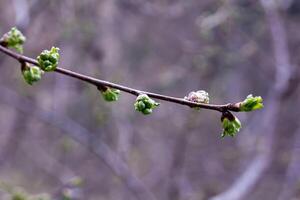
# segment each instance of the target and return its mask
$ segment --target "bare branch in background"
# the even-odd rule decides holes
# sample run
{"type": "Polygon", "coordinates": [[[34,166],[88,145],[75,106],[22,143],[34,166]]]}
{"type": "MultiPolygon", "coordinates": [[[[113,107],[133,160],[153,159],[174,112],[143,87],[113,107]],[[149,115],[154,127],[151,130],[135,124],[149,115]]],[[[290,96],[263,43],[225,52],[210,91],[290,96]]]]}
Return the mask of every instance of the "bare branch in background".
{"type": "Polygon", "coordinates": [[[293,139],[294,143],[293,147],[291,151],[291,159],[288,166],[286,174],[286,177],[283,183],[283,187],[278,199],[279,200],[283,200],[292,199],[292,198],[295,193],[297,189],[297,184],[299,184],[300,176],[300,170],[299,172],[300,166],[300,156],[299,158],[300,152],[300,129],[298,129],[293,139]]]}
{"type": "Polygon", "coordinates": [[[15,9],[16,22],[16,26],[17,25],[23,28],[27,27],[30,22],[29,9],[29,4],[27,0],[14,0],[12,1],[15,9]]]}
{"type": "Polygon", "coordinates": [[[267,100],[268,106],[265,110],[264,115],[260,116],[262,118],[260,127],[256,127],[253,131],[264,130],[263,135],[260,141],[258,148],[258,154],[250,164],[249,163],[247,168],[240,176],[230,187],[230,188],[223,193],[211,198],[211,200],[239,200],[244,199],[246,195],[250,193],[258,183],[258,181],[262,178],[264,173],[271,163],[273,155],[273,151],[274,137],[276,130],[275,125],[278,119],[277,115],[279,112],[279,108],[280,104],[279,99],[268,98],[267,100]]]}
{"type": "Polygon", "coordinates": [[[181,190],[180,183],[182,179],[183,173],[186,154],[188,146],[189,131],[186,131],[186,133],[182,132],[184,133],[179,134],[175,140],[174,150],[173,150],[171,167],[169,171],[169,177],[170,181],[169,182],[168,195],[168,199],[173,200],[182,199],[183,194],[181,194],[181,190]]]}
{"type": "MultiPolygon", "coordinates": [[[[10,26],[15,26],[0,39],[0,181],[8,182],[14,190],[21,189],[31,197],[36,196],[41,192],[49,194],[53,200],[63,199],[64,195],[73,193],[63,179],[75,175],[84,181],[79,196],[73,199],[118,199],[216,200],[276,199],[283,200],[298,198],[299,162],[297,158],[297,138],[295,131],[298,127],[299,73],[295,67],[300,64],[300,48],[298,44],[300,40],[300,7],[294,4],[300,0],[261,0],[257,1],[209,0],[162,0],[146,1],[136,0],[43,1],[35,0],[0,0],[0,32],[5,32],[10,26]],[[242,113],[240,98],[251,93],[258,93],[266,100],[264,109],[258,112],[242,113]],[[146,101],[134,99],[147,93],[148,98],[161,105],[151,116],[145,116],[133,110],[146,113],[146,101]],[[23,49],[26,39],[8,40],[10,33],[19,28],[26,33],[27,42],[23,49]],[[218,136],[220,117],[224,135],[234,136],[236,131],[242,130],[236,138],[227,137],[222,139],[218,136]],[[27,12],[30,22],[25,26],[15,18],[27,12]],[[54,44],[61,49],[56,54],[46,53],[54,44]],[[202,93],[200,101],[194,100],[203,89],[209,91],[209,96],[202,93]],[[47,71],[46,60],[52,64],[51,71],[47,71]],[[242,127],[236,117],[247,123],[242,127]],[[29,5],[27,9],[21,10],[24,2],[29,5]],[[234,130],[230,133],[224,134],[225,130],[234,130]]],[[[0,199],[7,195],[0,193],[0,199]]]]}
{"type": "Polygon", "coordinates": [[[95,140],[92,138],[92,134],[86,129],[77,123],[70,119],[66,117],[54,115],[51,111],[47,111],[41,108],[32,109],[37,106],[32,104],[29,100],[21,97],[14,92],[6,88],[1,86],[0,89],[1,93],[0,97],[1,101],[7,104],[12,106],[21,111],[26,113],[30,113],[30,115],[42,120],[61,130],[65,133],[70,137],[84,146],[88,148],[104,162],[109,169],[124,182],[125,186],[140,200],[153,200],[157,199],[154,196],[144,184],[144,183],[135,176],[130,170],[126,163],[124,163],[118,155],[106,144],[103,141],[95,140]],[[97,143],[92,142],[97,141],[97,143]]]}
{"type": "Polygon", "coordinates": [[[23,118],[23,117],[18,115],[15,120],[15,124],[18,124],[12,129],[14,129],[10,135],[9,135],[7,141],[6,139],[5,144],[0,154],[0,167],[2,167],[7,163],[8,159],[11,155],[13,158],[18,151],[19,151],[20,145],[21,144],[23,140],[27,135],[22,132],[25,131],[26,131],[27,127],[23,125],[25,124],[20,123],[21,121],[26,123],[28,120],[23,118]]]}
{"type": "Polygon", "coordinates": [[[293,69],[292,64],[291,66],[287,42],[287,39],[283,21],[278,11],[275,1],[271,0],[260,0],[262,6],[265,12],[266,19],[270,28],[270,32],[273,42],[276,74],[274,86],[269,92],[266,102],[267,106],[261,118],[260,126],[257,126],[254,131],[258,131],[263,130],[262,134],[263,134],[258,147],[258,151],[257,155],[254,159],[248,166],[249,166],[228,190],[216,196],[211,198],[211,200],[241,200],[252,191],[263,177],[266,170],[269,168],[273,158],[274,150],[275,136],[277,133],[276,125],[279,119],[280,106],[283,100],[283,96],[289,88],[289,83],[293,69]]]}

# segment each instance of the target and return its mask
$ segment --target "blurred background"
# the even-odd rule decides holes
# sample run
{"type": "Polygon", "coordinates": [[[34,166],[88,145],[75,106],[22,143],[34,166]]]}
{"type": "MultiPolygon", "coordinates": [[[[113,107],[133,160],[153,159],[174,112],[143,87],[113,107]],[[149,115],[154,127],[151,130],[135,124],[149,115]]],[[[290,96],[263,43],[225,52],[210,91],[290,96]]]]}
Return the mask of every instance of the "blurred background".
{"type": "Polygon", "coordinates": [[[248,94],[261,95],[264,99],[265,108],[254,112],[237,114],[243,125],[241,132],[234,138],[220,138],[221,130],[220,113],[206,110],[196,111],[180,105],[164,102],[151,116],[144,116],[134,111],[133,104],[136,97],[123,93],[117,103],[105,103],[96,88],[71,78],[55,73],[46,74],[40,82],[32,86],[27,85],[22,78],[18,62],[0,53],[0,173],[1,187],[0,198],[5,199],[20,188],[30,195],[46,193],[57,199],[105,200],[129,199],[152,200],[235,200],[239,199],[254,200],[291,200],[300,199],[300,147],[298,70],[300,62],[300,0],[153,0],[149,1],[137,0],[0,0],[0,36],[16,25],[27,38],[24,54],[34,58],[43,50],[57,45],[61,50],[60,66],[81,73],[135,88],[178,97],[183,97],[191,91],[203,89],[209,93],[211,103],[221,104],[242,101],[248,94]]]}

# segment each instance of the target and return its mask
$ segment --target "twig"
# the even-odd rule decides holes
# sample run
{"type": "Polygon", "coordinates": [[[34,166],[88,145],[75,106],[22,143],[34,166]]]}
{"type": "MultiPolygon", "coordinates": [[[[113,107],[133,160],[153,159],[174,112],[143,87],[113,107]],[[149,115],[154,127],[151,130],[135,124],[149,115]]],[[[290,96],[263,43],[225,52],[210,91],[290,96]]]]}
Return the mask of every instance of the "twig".
{"type": "MultiPolygon", "coordinates": [[[[98,79],[62,68],[55,68],[55,72],[66,75],[96,86],[98,88],[108,87],[118,89],[124,92],[137,96],[140,94],[146,94],[150,97],[161,100],[179,104],[184,105],[191,107],[196,107],[223,112],[228,111],[239,112],[239,103],[231,103],[220,105],[213,104],[197,103],[185,100],[185,99],[153,93],[132,88],[121,85],[106,81],[98,79]]],[[[21,63],[24,62],[32,64],[38,66],[38,62],[34,59],[17,53],[12,51],[7,48],[0,42],[0,51],[9,56],[17,60],[21,63]]]]}

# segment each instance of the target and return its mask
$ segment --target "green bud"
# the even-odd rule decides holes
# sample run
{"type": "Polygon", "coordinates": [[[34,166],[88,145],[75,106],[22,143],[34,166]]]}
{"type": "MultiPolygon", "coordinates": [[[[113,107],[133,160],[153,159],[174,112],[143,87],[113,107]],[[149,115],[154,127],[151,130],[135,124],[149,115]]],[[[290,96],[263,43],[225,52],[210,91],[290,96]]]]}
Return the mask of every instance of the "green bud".
{"type": "Polygon", "coordinates": [[[145,115],[151,114],[152,113],[152,109],[147,108],[143,110],[142,109],[142,113],[145,115]]]}
{"type": "Polygon", "coordinates": [[[239,131],[241,127],[241,123],[240,123],[239,119],[231,114],[231,116],[229,118],[223,115],[222,117],[222,121],[223,131],[221,135],[221,137],[229,136],[234,137],[239,131]]]}
{"type": "Polygon", "coordinates": [[[52,63],[48,60],[45,60],[44,63],[44,67],[47,68],[50,66],[50,68],[52,63]]]}
{"type": "Polygon", "coordinates": [[[119,99],[120,91],[120,90],[115,89],[111,88],[107,88],[105,91],[101,91],[103,97],[106,101],[110,102],[117,101],[119,99]]]}
{"type": "Polygon", "coordinates": [[[49,50],[45,50],[41,52],[41,53],[37,58],[37,60],[41,69],[48,72],[50,71],[54,71],[58,65],[58,63],[60,56],[58,52],[59,50],[60,49],[56,47],[52,47],[50,51],[49,50]]]}
{"type": "Polygon", "coordinates": [[[138,111],[139,110],[144,110],[146,106],[144,102],[143,101],[139,101],[137,104],[138,111]]]}
{"type": "Polygon", "coordinates": [[[40,57],[42,60],[47,60],[48,58],[49,57],[45,54],[41,54],[40,57]]]}
{"type": "Polygon", "coordinates": [[[140,112],[144,114],[144,115],[148,115],[152,113],[153,109],[157,107],[160,104],[153,100],[145,94],[140,94],[137,98],[135,103],[134,106],[135,110],[140,112]]]}
{"type": "Polygon", "coordinates": [[[255,96],[254,98],[252,94],[251,94],[249,95],[248,95],[246,99],[242,102],[240,104],[240,111],[248,112],[251,111],[263,108],[263,100],[261,96],[255,96]]]}
{"type": "Polygon", "coordinates": [[[3,36],[0,40],[1,41],[8,47],[10,47],[16,49],[18,52],[23,53],[23,45],[26,40],[26,37],[21,33],[23,32],[19,31],[16,27],[13,27],[10,31],[3,35],[3,36]]]}
{"type": "Polygon", "coordinates": [[[31,85],[35,82],[39,81],[41,78],[44,72],[38,67],[36,66],[29,66],[25,65],[27,66],[22,70],[23,77],[26,82],[31,85]]]}

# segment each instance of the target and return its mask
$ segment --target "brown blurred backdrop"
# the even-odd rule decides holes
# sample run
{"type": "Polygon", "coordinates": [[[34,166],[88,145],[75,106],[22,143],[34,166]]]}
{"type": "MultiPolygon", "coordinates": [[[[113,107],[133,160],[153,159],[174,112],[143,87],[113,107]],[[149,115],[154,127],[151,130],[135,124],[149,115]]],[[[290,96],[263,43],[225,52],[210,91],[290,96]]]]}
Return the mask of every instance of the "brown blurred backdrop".
{"type": "Polygon", "coordinates": [[[0,179],[7,184],[22,188],[31,194],[44,193],[55,194],[63,188],[70,187],[65,183],[77,175],[85,183],[79,188],[72,190],[74,199],[97,200],[144,199],[171,200],[226,200],[245,199],[249,200],[300,199],[300,145],[298,80],[300,59],[300,4],[298,0],[260,0],[153,0],[149,1],[137,0],[0,0],[0,36],[14,26],[20,28],[26,36],[25,55],[35,57],[44,49],[58,46],[61,50],[60,66],[88,75],[139,89],[180,97],[194,90],[203,89],[209,92],[212,103],[238,102],[249,94],[260,95],[264,98],[265,109],[254,112],[237,114],[244,127],[235,138],[220,138],[221,126],[219,113],[205,110],[195,111],[183,106],[165,102],[150,116],[144,116],[133,110],[134,97],[123,93],[117,103],[106,103],[95,88],[73,79],[54,73],[47,74],[39,83],[29,87],[22,79],[18,62],[0,53],[0,179]]]}

